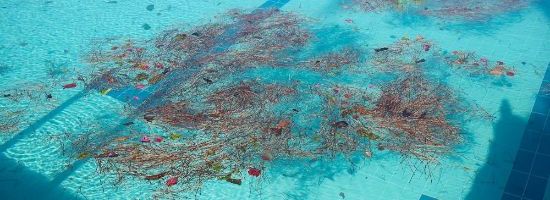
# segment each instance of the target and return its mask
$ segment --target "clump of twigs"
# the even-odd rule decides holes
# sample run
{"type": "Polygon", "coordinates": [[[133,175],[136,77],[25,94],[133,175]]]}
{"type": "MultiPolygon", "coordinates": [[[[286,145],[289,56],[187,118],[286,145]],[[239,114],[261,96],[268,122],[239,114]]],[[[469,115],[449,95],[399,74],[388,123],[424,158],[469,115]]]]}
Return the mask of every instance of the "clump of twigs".
{"type": "Polygon", "coordinates": [[[193,92],[200,92],[188,99],[181,99],[176,102],[156,107],[145,111],[145,116],[151,116],[160,121],[174,126],[204,129],[215,132],[219,132],[228,131],[237,127],[250,127],[257,123],[261,116],[271,106],[283,100],[282,98],[297,94],[293,88],[279,85],[267,85],[252,81],[246,81],[236,85],[231,85],[223,87],[212,93],[204,93],[204,91],[196,91],[188,90],[189,94],[193,94],[193,92]]]}
{"type": "Polygon", "coordinates": [[[362,11],[369,12],[375,12],[387,9],[395,8],[394,7],[399,5],[400,0],[353,0],[347,4],[343,4],[346,5],[356,6],[359,7],[362,11]]]}
{"type": "Polygon", "coordinates": [[[424,15],[437,17],[442,19],[474,21],[480,21],[489,19],[497,15],[515,11],[525,7],[532,1],[530,0],[477,0],[455,1],[436,0],[425,4],[427,9],[419,9],[419,13],[424,15]]]}
{"type": "Polygon", "coordinates": [[[19,130],[20,126],[22,122],[22,117],[25,111],[21,110],[16,110],[14,111],[7,108],[2,108],[0,112],[0,133],[7,134],[12,133],[18,130],[19,130]]]}
{"type": "Polygon", "coordinates": [[[380,135],[382,138],[378,145],[378,149],[382,150],[385,149],[396,151],[407,155],[411,155],[423,160],[436,161],[438,155],[449,152],[450,149],[459,142],[460,136],[460,129],[459,124],[451,120],[452,116],[468,112],[469,109],[462,104],[451,90],[443,85],[431,82],[421,76],[413,75],[396,81],[386,86],[383,86],[380,97],[376,100],[373,108],[367,110],[367,115],[370,119],[363,122],[374,124],[366,127],[367,131],[371,131],[376,135],[380,135]]]}
{"type": "Polygon", "coordinates": [[[181,72],[193,69],[204,69],[211,66],[209,70],[221,72],[219,74],[230,73],[252,67],[265,66],[287,66],[292,58],[288,56],[282,57],[284,53],[303,46],[309,40],[310,35],[303,27],[304,20],[292,14],[279,11],[275,9],[269,9],[247,14],[239,10],[232,10],[228,14],[219,17],[219,21],[198,26],[187,30],[173,29],[165,31],[158,36],[154,41],[141,44],[132,41],[128,41],[118,45],[111,41],[99,47],[90,53],[89,61],[93,64],[101,76],[90,79],[89,88],[100,90],[109,87],[115,88],[120,85],[138,85],[147,86],[157,84],[175,71],[181,72]],[[109,80],[109,85],[105,83],[102,79],[109,80]]]}
{"type": "Polygon", "coordinates": [[[348,3],[344,4],[345,7],[356,7],[365,12],[374,12],[392,9],[399,10],[405,10],[413,11],[419,14],[438,18],[446,20],[467,21],[480,21],[487,20],[497,15],[507,13],[518,10],[527,6],[531,3],[531,0],[471,0],[459,1],[437,0],[426,1],[418,0],[352,0],[348,3]]]}
{"type": "Polygon", "coordinates": [[[12,86],[9,88],[0,91],[0,98],[9,100],[10,101],[19,103],[26,102],[39,102],[47,99],[47,95],[50,90],[50,86],[46,84],[40,83],[36,83],[34,84],[20,84],[12,86]]]}
{"type": "MultiPolygon", "coordinates": [[[[317,54],[298,54],[309,46],[311,37],[303,19],[295,15],[275,10],[264,10],[246,14],[238,10],[232,10],[217,21],[184,30],[176,29],[165,31],[152,40],[140,42],[126,41],[119,43],[111,41],[91,52],[89,60],[95,67],[90,76],[82,79],[87,82],[87,89],[103,91],[108,88],[134,87],[138,89],[153,87],[151,95],[127,114],[149,126],[159,127],[164,131],[151,133],[141,131],[131,135],[112,135],[108,137],[80,138],[70,146],[79,151],[78,157],[94,157],[102,173],[117,174],[119,183],[130,177],[150,181],[165,181],[164,195],[200,189],[205,181],[216,179],[240,185],[247,169],[249,176],[259,177],[273,159],[315,160],[324,158],[333,159],[339,155],[350,156],[359,151],[368,159],[379,151],[388,150],[433,163],[459,143],[461,130],[457,118],[477,112],[459,100],[450,88],[426,78],[424,71],[429,59],[440,59],[442,54],[431,42],[420,37],[413,40],[404,38],[393,44],[374,49],[367,62],[368,66],[374,66],[378,71],[366,75],[371,78],[391,72],[398,75],[396,80],[381,85],[379,95],[363,89],[345,86],[336,86],[330,89],[303,85],[300,81],[270,83],[244,76],[248,70],[264,67],[279,68],[295,68],[324,73],[362,67],[362,49],[347,48],[311,57],[317,54]],[[300,101],[305,97],[313,99],[319,109],[302,111],[292,106],[305,104],[300,101]],[[314,118],[310,120],[296,120],[302,116],[314,118]]],[[[467,59],[459,64],[469,63],[467,59]]]]}
{"type": "Polygon", "coordinates": [[[414,39],[410,39],[405,37],[387,46],[375,48],[371,59],[369,60],[370,64],[379,70],[385,72],[396,72],[400,71],[407,72],[411,72],[418,71],[425,62],[430,58],[437,57],[441,51],[434,46],[433,42],[426,40],[421,36],[419,36],[414,39]]]}
{"type": "Polygon", "coordinates": [[[52,97],[49,85],[38,83],[33,84],[19,84],[0,91],[0,99],[1,103],[0,114],[0,133],[9,134],[14,133],[27,123],[23,118],[28,116],[31,113],[28,111],[34,110],[43,106],[49,106],[48,102],[52,97]]]}
{"type": "MultiPolygon", "coordinates": [[[[337,138],[343,144],[338,148],[347,147],[349,151],[362,150],[368,158],[375,152],[371,146],[375,144],[379,151],[387,150],[398,152],[402,155],[414,157],[431,163],[436,162],[440,156],[450,152],[453,146],[461,142],[461,124],[457,116],[485,116],[484,112],[461,102],[451,89],[441,84],[430,81],[418,73],[412,73],[381,87],[381,93],[377,95],[358,89],[341,87],[334,91],[335,95],[325,95],[327,108],[323,112],[333,114],[329,115],[320,134],[327,135],[332,135],[332,138],[337,138]],[[339,115],[334,114],[337,109],[339,115]],[[364,140],[370,141],[365,144],[364,140]]],[[[331,146],[332,150],[339,146],[331,146]]]]}
{"type": "Polygon", "coordinates": [[[432,41],[426,40],[423,37],[419,36],[414,40],[405,37],[388,46],[375,48],[373,53],[369,61],[372,66],[382,72],[401,73],[417,73],[421,71],[426,71],[425,67],[427,62],[431,62],[430,67],[434,68],[440,65],[450,69],[455,70],[461,73],[466,73],[472,76],[489,76],[498,77],[505,76],[512,77],[516,75],[515,69],[506,64],[502,61],[495,61],[479,56],[474,52],[460,51],[452,51],[450,55],[437,47],[432,41]]]}
{"type": "Polygon", "coordinates": [[[305,67],[312,69],[316,71],[326,72],[330,72],[336,70],[341,70],[347,66],[357,66],[360,62],[360,53],[358,49],[345,48],[337,52],[331,52],[312,59],[304,63],[305,67]]]}
{"type": "Polygon", "coordinates": [[[118,174],[121,180],[128,176],[140,177],[149,181],[163,180],[169,177],[177,177],[181,184],[176,191],[192,191],[200,188],[205,181],[216,179],[235,184],[241,184],[241,170],[252,167],[258,170],[263,170],[263,162],[268,162],[277,157],[307,156],[307,152],[301,150],[299,146],[289,145],[300,139],[291,133],[292,120],[276,114],[272,106],[290,96],[297,94],[294,89],[280,85],[264,84],[252,81],[221,88],[211,93],[207,93],[197,102],[183,100],[172,104],[163,105],[147,111],[146,115],[153,115],[156,121],[197,131],[201,133],[182,142],[139,142],[137,138],[121,141],[113,141],[108,144],[106,152],[112,152],[111,156],[96,157],[101,171],[118,174]],[[193,103],[201,105],[192,107],[193,103]]]}
{"type": "Polygon", "coordinates": [[[451,55],[444,58],[450,66],[459,69],[464,70],[472,75],[487,75],[499,77],[500,76],[508,76],[513,77],[516,73],[515,69],[506,65],[503,61],[491,61],[486,58],[479,56],[473,52],[457,51],[453,51],[451,55]]]}

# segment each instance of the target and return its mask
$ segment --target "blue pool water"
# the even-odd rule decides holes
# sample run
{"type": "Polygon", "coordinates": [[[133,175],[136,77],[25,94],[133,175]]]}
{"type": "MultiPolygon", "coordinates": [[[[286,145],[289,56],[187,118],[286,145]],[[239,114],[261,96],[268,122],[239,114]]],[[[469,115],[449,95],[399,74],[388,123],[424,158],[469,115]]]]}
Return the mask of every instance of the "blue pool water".
{"type": "MultiPolygon", "coordinates": [[[[417,173],[415,161],[403,160],[398,154],[384,153],[369,159],[358,159],[353,166],[336,161],[312,161],[305,164],[299,161],[275,160],[270,169],[259,179],[244,175],[242,186],[214,180],[209,181],[191,198],[206,199],[401,199],[409,200],[448,199],[550,199],[550,101],[550,64],[550,1],[536,0],[521,9],[497,14],[484,21],[463,21],[420,15],[408,9],[387,10],[367,12],[348,7],[350,1],[332,0],[251,0],[241,1],[199,0],[161,0],[137,2],[128,0],[83,2],[73,1],[3,0],[0,4],[0,81],[1,91],[16,88],[51,87],[54,98],[37,102],[32,100],[14,102],[0,97],[0,110],[24,110],[20,123],[15,130],[4,130],[0,135],[0,199],[153,199],[159,188],[165,188],[165,181],[148,181],[136,178],[116,184],[116,174],[100,173],[95,159],[76,159],[63,153],[64,145],[89,132],[101,129],[113,134],[124,131],[126,121],[136,118],[125,113],[128,106],[136,107],[176,77],[143,90],[127,87],[102,95],[79,86],[74,89],[61,89],[62,80],[77,81],[77,75],[71,71],[85,71],[89,65],[86,56],[98,41],[108,38],[146,40],[172,27],[190,27],[211,22],[220,14],[236,8],[252,12],[275,8],[303,16],[315,35],[315,49],[321,52],[329,48],[351,45],[371,49],[390,44],[403,37],[412,38],[421,36],[437,43],[440,48],[450,52],[454,50],[468,50],[493,60],[502,60],[514,67],[516,74],[503,80],[481,79],[458,73],[443,77],[441,81],[460,91],[460,95],[496,117],[492,120],[468,121],[461,125],[466,131],[460,144],[453,148],[453,152],[442,157],[439,163],[428,166],[429,173],[417,173]],[[138,96],[140,100],[127,102],[132,96],[138,96]]],[[[297,70],[277,70],[269,68],[259,68],[245,72],[241,75],[275,82],[296,79],[306,83],[324,82],[363,87],[372,81],[351,71],[327,75],[297,70]]],[[[213,51],[231,47],[233,41],[222,41],[213,51]]],[[[304,99],[302,109],[307,110],[310,102],[304,99]]],[[[146,128],[142,131],[159,131],[152,128],[146,128]]]]}

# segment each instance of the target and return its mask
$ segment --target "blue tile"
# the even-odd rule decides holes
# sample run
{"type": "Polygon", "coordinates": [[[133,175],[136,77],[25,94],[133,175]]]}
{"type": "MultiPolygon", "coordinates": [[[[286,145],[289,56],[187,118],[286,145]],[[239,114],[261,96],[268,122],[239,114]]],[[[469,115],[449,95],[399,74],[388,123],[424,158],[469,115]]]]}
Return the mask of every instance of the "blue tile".
{"type": "Polygon", "coordinates": [[[550,109],[550,98],[537,98],[534,105],[533,110],[533,112],[539,113],[543,114],[548,115],[548,113],[550,109]]]}
{"type": "Polygon", "coordinates": [[[538,131],[542,132],[544,130],[544,126],[546,121],[546,115],[543,115],[535,113],[531,113],[527,126],[527,130],[531,130],[538,131]]]}
{"type": "Polygon", "coordinates": [[[514,162],[513,169],[521,172],[528,173],[531,171],[532,162],[535,156],[533,152],[523,151],[525,150],[519,150],[516,155],[515,161],[514,162]]]}
{"type": "Polygon", "coordinates": [[[539,94],[538,92],[537,98],[543,98],[550,99],[550,82],[548,81],[543,81],[542,85],[541,83],[541,88],[539,90],[539,94]]]}
{"type": "Polygon", "coordinates": [[[521,200],[521,198],[507,194],[504,194],[501,199],[502,200],[521,200]]]}
{"type": "Polygon", "coordinates": [[[532,200],[542,200],[544,196],[546,187],[547,181],[548,180],[532,176],[529,179],[526,190],[525,189],[524,197],[528,198],[532,200]]]}
{"type": "Polygon", "coordinates": [[[528,175],[526,174],[515,171],[512,170],[508,178],[507,183],[505,188],[505,192],[511,194],[519,196],[522,196],[528,180],[528,175]]]}
{"type": "Polygon", "coordinates": [[[546,135],[550,135],[550,120],[547,120],[545,127],[542,133],[546,135]]]}
{"type": "Polygon", "coordinates": [[[550,174],[550,156],[540,155],[542,154],[536,154],[531,173],[532,175],[536,175],[547,179],[550,174]]]}
{"type": "Polygon", "coordinates": [[[438,200],[436,198],[428,196],[423,194],[420,198],[419,200],[438,200]]]}
{"type": "Polygon", "coordinates": [[[534,152],[537,151],[540,142],[541,134],[542,133],[535,131],[525,131],[525,132],[523,135],[522,140],[520,145],[520,149],[524,149],[525,150],[534,152]]]}
{"type": "Polygon", "coordinates": [[[550,135],[542,135],[540,140],[540,144],[537,152],[545,154],[550,155],[550,135]]]}

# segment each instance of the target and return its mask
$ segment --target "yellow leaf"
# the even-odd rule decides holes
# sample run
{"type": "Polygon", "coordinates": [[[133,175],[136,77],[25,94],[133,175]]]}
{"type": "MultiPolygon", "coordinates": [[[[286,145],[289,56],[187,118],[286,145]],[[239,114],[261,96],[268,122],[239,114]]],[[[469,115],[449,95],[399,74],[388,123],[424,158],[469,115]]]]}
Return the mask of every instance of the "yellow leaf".
{"type": "Polygon", "coordinates": [[[169,136],[170,139],[175,140],[176,140],[182,137],[182,135],[177,133],[171,133],[169,136]]]}
{"type": "Polygon", "coordinates": [[[100,91],[101,96],[102,95],[106,95],[113,89],[111,88],[107,88],[109,89],[104,89],[100,91]]]}
{"type": "Polygon", "coordinates": [[[78,159],[84,159],[88,157],[89,157],[90,154],[86,152],[83,152],[79,154],[78,159]]]}

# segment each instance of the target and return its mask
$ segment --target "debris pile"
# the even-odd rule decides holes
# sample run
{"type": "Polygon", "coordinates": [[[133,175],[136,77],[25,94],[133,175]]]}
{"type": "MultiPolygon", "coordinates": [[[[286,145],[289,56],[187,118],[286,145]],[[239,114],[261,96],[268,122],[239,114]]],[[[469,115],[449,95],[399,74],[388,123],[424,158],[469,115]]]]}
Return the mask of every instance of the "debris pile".
{"type": "Polygon", "coordinates": [[[449,20],[477,21],[486,20],[499,15],[519,10],[528,6],[532,0],[476,0],[456,1],[436,0],[434,1],[426,1],[426,5],[423,9],[419,9],[419,13],[423,15],[436,17],[439,18],[449,20]]]}
{"type": "MultiPolygon", "coordinates": [[[[437,163],[440,157],[452,152],[453,147],[461,142],[461,125],[468,116],[474,116],[482,112],[466,102],[450,87],[429,77],[434,65],[442,65],[449,69],[464,69],[470,73],[479,72],[492,75],[508,75],[512,69],[497,61],[495,66],[468,53],[458,52],[449,57],[432,42],[421,37],[414,39],[404,38],[390,45],[373,49],[352,48],[330,49],[325,53],[311,52],[313,30],[306,25],[307,19],[271,8],[247,14],[239,10],[232,10],[227,14],[217,17],[217,21],[186,29],[173,29],[162,32],[154,39],[142,41],[126,41],[107,40],[89,53],[90,72],[79,76],[78,82],[65,82],[59,90],[80,89],[82,84],[85,92],[98,92],[102,94],[129,88],[140,91],[146,90],[151,96],[135,97],[128,101],[143,100],[129,108],[123,130],[90,131],[80,136],[68,136],[64,152],[71,157],[78,159],[95,158],[100,172],[117,175],[118,183],[131,178],[163,182],[163,194],[199,190],[206,181],[219,180],[240,186],[244,178],[263,178],[276,159],[295,160],[333,160],[341,156],[348,157],[361,151],[366,159],[377,156],[380,151],[388,151],[430,163],[437,163]],[[267,68],[277,71],[301,70],[305,73],[325,74],[337,71],[376,80],[374,85],[337,84],[329,77],[312,80],[269,80],[261,75],[252,77],[247,72],[267,68]]],[[[25,97],[26,92],[15,90],[3,94],[25,97]]],[[[0,129],[10,127],[1,118],[0,129]]],[[[391,4],[395,1],[368,1],[391,4]]]]}
{"type": "Polygon", "coordinates": [[[438,0],[431,0],[427,1],[419,0],[353,0],[343,5],[346,7],[356,7],[365,12],[376,12],[391,9],[412,11],[421,15],[436,17],[444,20],[465,21],[483,21],[499,15],[519,10],[528,6],[533,0],[466,0],[460,1],[438,0]]]}

